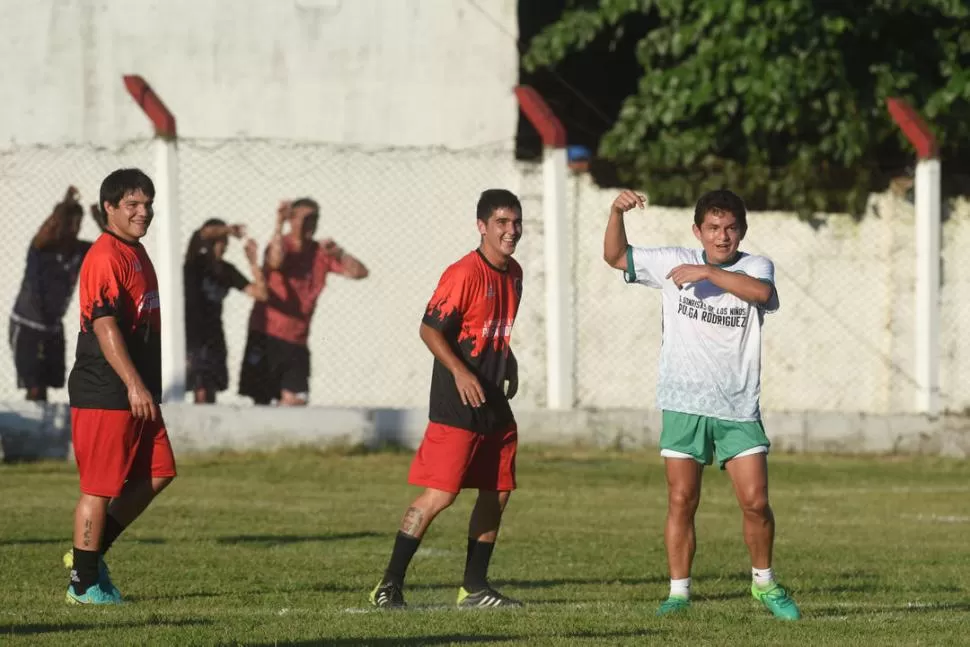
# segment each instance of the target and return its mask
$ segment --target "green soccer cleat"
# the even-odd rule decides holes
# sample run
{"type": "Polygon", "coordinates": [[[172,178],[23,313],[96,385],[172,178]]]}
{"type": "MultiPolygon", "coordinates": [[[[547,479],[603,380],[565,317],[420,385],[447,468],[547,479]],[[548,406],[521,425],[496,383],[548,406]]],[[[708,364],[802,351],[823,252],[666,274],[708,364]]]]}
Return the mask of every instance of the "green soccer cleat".
{"type": "Polygon", "coordinates": [[[800,612],[795,602],[790,596],[785,589],[773,581],[767,588],[762,588],[753,582],[751,589],[753,597],[760,602],[777,618],[785,620],[799,620],[801,616],[800,612]]]}
{"type": "MultiPolygon", "coordinates": [[[[103,557],[99,555],[98,574],[99,572],[98,584],[102,590],[113,596],[119,603],[123,601],[121,592],[113,583],[110,577],[110,571],[103,557]]],[[[73,551],[69,550],[64,555],[62,559],[65,568],[69,569],[73,569],[73,551]]]]}
{"type": "Polygon", "coordinates": [[[102,589],[100,585],[96,584],[91,586],[82,594],[76,593],[73,585],[70,585],[67,590],[65,599],[68,604],[77,605],[114,605],[123,604],[123,601],[117,596],[102,589]]]}
{"type": "Polygon", "coordinates": [[[473,593],[468,592],[464,587],[460,587],[457,599],[457,606],[462,609],[479,608],[519,608],[523,606],[522,602],[512,599],[489,587],[473,593]]]}
{"type": "Polygon", "coordinates": [[[381,580],[370,594],[369,599],[373,606],[384,609],[401,609],[406,608],[406,604],[403,595],[402,589],[395,583],[381,580]]]}
{"type": "Polygon", "coordinates": [[[662,602],[658,608],[656,614],[658,616],[665,616],[677,614],[687,611],[690,607],[690,600],[687,598],[672,596],[662,602]]]}

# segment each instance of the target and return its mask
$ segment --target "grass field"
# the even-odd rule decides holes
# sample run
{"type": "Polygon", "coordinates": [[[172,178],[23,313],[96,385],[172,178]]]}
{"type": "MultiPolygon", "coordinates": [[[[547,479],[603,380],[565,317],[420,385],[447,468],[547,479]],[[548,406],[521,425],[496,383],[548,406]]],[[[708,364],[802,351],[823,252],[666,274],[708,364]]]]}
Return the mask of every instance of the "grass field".
{"type": "Polygon", "coordinates": [[[519,611],[457,611],[453,607],[463,565],[467,516],[473,497],[468,493],[439,518],[412,564],[406,592],[411,609],[401,613],[369,610],[366,597],[385,565],[398,520],[415,491],[404,484],[410,453],[300,452],[182,459],[181,475],[150,511],[119,540],[109,557],[114,579],[131,603],[117,608],[72,608],[62,602],[68,578],[59,560],[67,548],[77,485],[73,465],[57,463],[0,466],[0,642],[4,645],[48,644],[171,645],[608,645],[666,643],[701,645],[970,644],[970,463],[926,458],[846,458],[775,455],[771,460],[772,501],[779,522],[775,568],[806,616],[800,624],[775,622],[748,594],[749,564],[740,536],[740,518],[725,474],[709,470],[698,520],[699,545],[694,577],[694,608],[683,618],[656,619],[653,612],[667,590],[662,538],[665,491],[661,460],[652,453],[525,448],[518,459],[520,489],[512,498],[490,574],[497,587],[529,604],[519,611]]]}

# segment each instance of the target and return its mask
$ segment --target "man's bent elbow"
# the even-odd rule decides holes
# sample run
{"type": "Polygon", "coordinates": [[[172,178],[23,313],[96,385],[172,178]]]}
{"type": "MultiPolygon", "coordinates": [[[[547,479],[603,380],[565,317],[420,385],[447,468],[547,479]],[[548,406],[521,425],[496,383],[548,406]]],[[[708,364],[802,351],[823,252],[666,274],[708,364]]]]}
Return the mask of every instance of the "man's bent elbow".
{"type": "Polygon", "coordinates": [[[620,254],[612,254],[608,252],[604,252],[603,259],[609,266],[615,269],[624,271],[627,269],[626,256],[625,252],[620,254]]]}

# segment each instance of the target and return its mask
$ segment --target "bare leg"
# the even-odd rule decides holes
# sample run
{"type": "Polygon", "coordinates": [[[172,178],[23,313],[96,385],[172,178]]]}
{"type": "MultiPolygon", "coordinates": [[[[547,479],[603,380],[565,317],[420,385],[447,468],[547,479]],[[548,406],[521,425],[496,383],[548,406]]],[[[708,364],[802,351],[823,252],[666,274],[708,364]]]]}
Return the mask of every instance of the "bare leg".
{"type": "Polygon", "coordinates": [[[42,386],[37,387],[31,387],[26,390],[26,401],[36,401],[47,402],[47,388],[42,386]]]}
{"type": "Polygon", "coordinates": [[[690,577],[691,567],[696,548],[696,540],[694,520],[700,497],[703,465],[692,459],[666,458],[665,462],[668,491],[668,509],[665,530],[665,542],[671,580],[690,577]]]}
{"type": "Polygon", "coordinates": [[[510,496],[510,491],[501,491],[479,490],[477,501],[470,517],[468,534],[469,538],[463,582],[463,588],[466,592],[474,593],[489,589],[488,578],[488,570],[498,533],[502,516],[510,496]]]}
{"type": "Polygon", "coordinates": [[[473,510],[470,517],[468,535],[470,539],[488,543],[495,543],[500,525],[502,515],[510,497],[510,491],[496,491],[480,490],[473,510]]]}
{"type": "Polygon", "coordinates": [[[75,512],[73,543],[74,547],[87,551],[99,551],[107,512],[110,498],[81,493],[75,512]]]}
{"type": "Polygon", "coordinates": [[[768,495],[767,454],[761,453],[733,459],[726,463],[726,469],[731,478],[739,505],[743,514],[743,535],[750,554],[752,566],[759,569],[767,569],[771,567],[775,524],[774,516],[769,504],[768,495]]]}
{"type": "Polygon", "coordinates": [[[126,483],[121,495],[111,501],[108,511],[123,527],[127,527],[142,514],[155,497],[170,484],[174,477],[147,479],[126,483]]]}
{"type": "Polygon", "coordinates": [[[412,503],[407,510],[400,525],[400,531],[419,540],[424,534],[436,516],[455,501],[457,494],[427,487],[412,503]]]}
{"type": "Polygon", "coordinates": [[[194,402],[197,404],[211,404],[215,402],[215,393],[210,391],[203,387],[201,387],[194,390],[194,402]]]}

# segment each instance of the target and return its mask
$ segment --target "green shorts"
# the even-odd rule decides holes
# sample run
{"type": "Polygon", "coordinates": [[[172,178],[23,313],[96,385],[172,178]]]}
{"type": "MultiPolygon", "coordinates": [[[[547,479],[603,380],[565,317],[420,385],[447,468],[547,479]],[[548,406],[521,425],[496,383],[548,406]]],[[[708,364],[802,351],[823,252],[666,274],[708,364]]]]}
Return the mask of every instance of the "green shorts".
{"type": "Polygon", "coordinates": [[[761,421],[753,421],[741,422],[664,410],[660,440],[661,455],[666,457],[681,458],[691,458],[704,465],[712,465],[715,455],[721,470],[729,460],[743,454],[767,453],[770,444],[761,421]]]}

